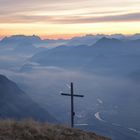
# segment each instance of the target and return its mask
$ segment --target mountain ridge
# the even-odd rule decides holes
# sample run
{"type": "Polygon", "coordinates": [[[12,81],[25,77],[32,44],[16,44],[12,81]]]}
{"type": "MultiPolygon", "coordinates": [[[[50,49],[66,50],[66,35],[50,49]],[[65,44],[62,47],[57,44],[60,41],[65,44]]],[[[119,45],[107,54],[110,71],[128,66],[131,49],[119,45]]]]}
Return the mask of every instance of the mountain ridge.
{"type": "Polygon", "coordinates": [[[118,57],[120,59],[122,56],[123,58],[121,59],[130,55],[134,55],[139,56],[140,46],[139,48],[140,40],[140,39],[136,40],[128,41],[120,41],[122,40],[112,38],[112,39],[104,37],[103,37],[94,44],[90,46],[85,45],[75,46],[59,46],[55,48],[41,52],[37,53],[31,57],[30,61],[32,62],[36,62],[42,65],[51,66],[49,65],[56,66],[66,67],[70,68],[69,65],[72,66],[72,65],[75,66],[84,65],[90,63],[92,63],[89,65],[92,66],[91,64],[94,62],[91,62],[97,60],[96,63],[96,65],[99,59],[100,63],[102,58],[102,61],[106,60],[103,58],[109,59],[109,57],[113,57],[112,60],[117,60],[118,57]]]}
{"type": "Polygon", "coordinates": [[[14,118],[19,120],[25,118],[33,118],[37,120],[44,121],[53,122],[57,122],[46,110],[41,107],[36,103],[23,91],[17,86],[17,84],[7,78],[6,76],[0,75],[0,109],[0,118],[14,118]]]}

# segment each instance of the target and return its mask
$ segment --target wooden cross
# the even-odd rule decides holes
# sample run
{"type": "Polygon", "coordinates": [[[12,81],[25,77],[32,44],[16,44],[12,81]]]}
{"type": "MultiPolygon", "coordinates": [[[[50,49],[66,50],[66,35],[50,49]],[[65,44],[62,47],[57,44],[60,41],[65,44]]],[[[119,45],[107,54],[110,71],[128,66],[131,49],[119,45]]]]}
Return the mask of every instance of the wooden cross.
{"type": "Polygon", "coordinates": [[[67,96],[71,96],[71,127],[74,127],[74,118],[75,114],[74,109],[74,97],[84,97],[84,95],[78,95],[74,94],[73,83],[71,82],[70,90],[70,94],[65,93],[61,93],[61,95],[67,96]]]}

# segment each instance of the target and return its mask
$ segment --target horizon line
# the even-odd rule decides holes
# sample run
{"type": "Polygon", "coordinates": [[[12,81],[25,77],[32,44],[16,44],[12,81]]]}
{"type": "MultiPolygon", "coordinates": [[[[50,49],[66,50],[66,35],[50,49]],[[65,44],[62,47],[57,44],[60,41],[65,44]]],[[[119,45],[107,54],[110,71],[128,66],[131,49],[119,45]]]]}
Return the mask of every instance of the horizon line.
{"type": "Polygon", "coordinates": [[[52,34],[46,35],[32,34],[14,34],[4,35],[0,35],[0,40],[1,40],[6,37],[17,36],[37,36],[41,38],[42,40],[49,39],[53,39],[54,40],[65,39],[63,40],[67,39],[65,40],[70,39],[77,37],[82,37],[90,35],[89,36],[91,35],[92,36],[102,35],[106,36],[117,35],[122,35],[127,37],[128,35],[128,37],[131,36],[139,34],[140,36],[140,33],[134,33],[130,34],[122,33],[113,33],[109,34],[99,33],[92,33],[94,34],[90,33],[81,33],[77,34],[52,34]]]}

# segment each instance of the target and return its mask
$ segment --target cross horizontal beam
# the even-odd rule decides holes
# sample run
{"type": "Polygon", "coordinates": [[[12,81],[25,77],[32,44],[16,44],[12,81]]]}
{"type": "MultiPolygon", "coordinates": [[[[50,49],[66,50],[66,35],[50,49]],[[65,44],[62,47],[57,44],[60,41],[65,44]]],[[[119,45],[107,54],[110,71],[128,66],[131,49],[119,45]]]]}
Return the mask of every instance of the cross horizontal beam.
{"type": "MultiPolygon", "coordinates": [[[[84,97],[84,95],[81,95],[73,94],[74,97],[84,97]]],[[[66,96],[71,96],[71,94],[63,93],[60,94],[66,96]]]]}

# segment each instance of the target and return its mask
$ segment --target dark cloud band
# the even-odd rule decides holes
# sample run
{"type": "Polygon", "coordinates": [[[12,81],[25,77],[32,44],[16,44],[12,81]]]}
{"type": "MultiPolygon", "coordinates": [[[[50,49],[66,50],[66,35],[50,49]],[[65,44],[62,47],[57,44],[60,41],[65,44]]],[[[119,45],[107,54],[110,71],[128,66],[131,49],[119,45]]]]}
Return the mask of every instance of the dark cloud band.
{"type": "Polygon", "coordinates": [[[92,23],[109,22],[127,22],[140,21],[140,13],[130,13],[128,14],[115,15],[107,16],[95,16],[97,17],[91,16],[88,17],[84,16],[48,16],[41,16],[43,15],[38,16],[34,15],[30,16],[24,15],[20,15],[16,16],[16,15],[8,17],[10,16],[5,16],[1,17],[0,20],[1,23],[8,23],[10,20],[10,23],[33,23],[40,22],[56,24],[71,24],[88,23],[92,23]]]}

